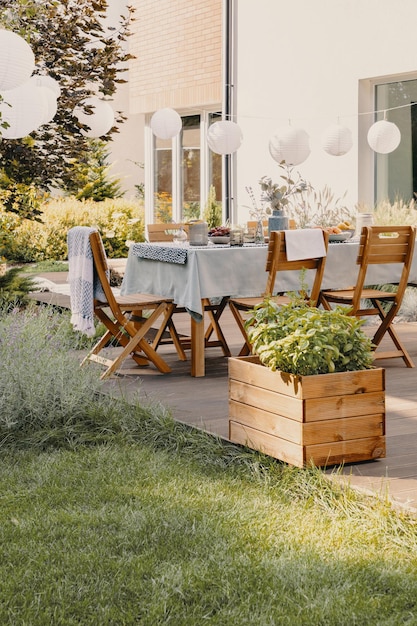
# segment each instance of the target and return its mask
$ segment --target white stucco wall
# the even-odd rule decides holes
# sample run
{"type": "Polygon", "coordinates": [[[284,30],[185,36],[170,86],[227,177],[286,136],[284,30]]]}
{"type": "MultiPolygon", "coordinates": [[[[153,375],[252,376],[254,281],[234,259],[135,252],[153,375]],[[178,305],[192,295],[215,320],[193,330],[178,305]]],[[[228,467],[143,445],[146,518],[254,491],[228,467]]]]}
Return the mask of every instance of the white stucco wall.
{"type": "Polygon", "coordinates": [[[235,206],[242,222],[247,212],[242,206],[249,204],[245,186],[252,185],[257,191],[259,178],[263,175],[278,176],[279,170],[268,150],[269,138],[278,127],[289,125],[304,128],[310,136],[311,155],[296,169],[319,190],[327,184],[340,197],[348,190],[347,203],[353,207],[357,201],[372,201],[372,152],[366,141],[367,130],[374,121],[373,115],[358,115],[360,111],[373,111],[371,83],[363,84],[359,103],[359,82],[369,78],[397,76],[403,74],[409,78],[417,78],[417,49],[415,43],[415,26],[417,22],[417,2],[412,0],[273,0],[236,0],[236,26],[237,30],[235,80],[236,120],[242,129],[244,140],[237,154],[237,193],[235,206]],[[320,139],[323,132],[330,124],[339,122],[352,129],[354,145],[348,155],[333,157],[322,151],[320,139]]]}
{"type": "MultiPolygon", "coordinates": [[[[144,170],[136,164],[144,162],[144,115],[131,113],[129,77],[130,71],[126,70],[121,76],[127,83],[119,85],[111,103],[113,111],[121,111],[127,118],[125,122],[119,126],[119,134],[112,134],[112,140],[109,144],[111,168],[111,174],[121,179],[121,184],[126,198],[134,198],[136,193],[135,185],[144,182],[144,170]]],[[[109,0],[108,17],[108,23],[117,28],[119,24],[119,16],[128,14],[126,7],[128,3],[126,0],[109,0]]],[[[139,28],[137,22],[132,22],[131,31],[139,28]]],[[[129,37],[124,44],[127,53],[129,50],[129,37]]]]}

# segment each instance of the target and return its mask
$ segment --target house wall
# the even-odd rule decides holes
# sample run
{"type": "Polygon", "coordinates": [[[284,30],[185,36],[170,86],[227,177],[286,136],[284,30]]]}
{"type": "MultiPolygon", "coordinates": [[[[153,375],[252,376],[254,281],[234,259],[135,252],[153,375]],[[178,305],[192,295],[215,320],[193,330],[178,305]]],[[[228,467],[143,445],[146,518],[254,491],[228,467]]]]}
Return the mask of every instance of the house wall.
{"type": "Polygon", "coordinates": [[[202,107],[221,102],[222,96],[222,0],[134,0],[132,4],[136,10],[135,16],[136,20],[135,33],[131,38],[130,44],[132,53],[138,58],[131,63],[130,78],[130,106],[132,113],[150,113],[165,107],[173,108],[180,112],[189,107],[202,107]]]}
{"type": "MultiPolygon", "coordinates": [[[[127,82],[119,85],[111,103],[112,107],[115,111],[121,111],[127,118],[125,122],[119,126],[119,133],[112,135],[112,139],[108,146],[110,151],[109,160],[111,164],[111,174],[121,179],[121,186],[127,198],[135,198],[137,191],[135,185],[139,184],[144,182],[144,170],[141,166],[144,161],[144,145],[143,138],[144,116],[133,112],[130,103],[130,87],[131,73],[129,65],[120,77],[127,82]]],[[[109,5],[107,13],[107,22],[117,29],[119,24],[119,16],[127,14],[126,6],[130,3],[126,0],[109,0],[109,5]]],[[[130,52],[132,36],[124,44],[125,53],[130,52]]],[[[132,26],[132,31],[136,30],[137,26],[134,22],[132,26]]]]}
{"type": "Polygon", "coordinates": [[[402,75],[406,78],[417,78],[417,53],[415,45],[415,26],[417,15],[417,3],[413,0],[313,0],[256,0],[256,4],[251,0],[235,0],[236,51],[235,85],[236,120],[243,131],[243,145],[236,154],[237,178],[236,202],[240,219],[246,218],[248,199],[244,186],[252,185],[257,192],[259,178],[264,175],[279,176],[278,166],[269,154],[268,145],[270,136],[280,127],[289,125],[304,128],[310,136],[311,153],[307,160],[296,168],[317,190],[329,185],[337,197],[347,192],[346,203],[353,208],[357,202],[373,202],[373,153],[366,141],[367,130],[374,121],[371,78],[402,75]],[[354,145],[349,154],[333,158],[322,150],[320,140],[322,134],[329,125],[338,122],[352,129],[354,145]]]}
{"type": "Polygon", "coordinates": [[[128,82],[118,88],[113,103],[115,110],[121,110],[127,118],[118,135],[114,135],[110,145],[111,151],[112,173],[121,177],[126,196],[134,196],[136,184],[145,182],[146,177],[144,168],[145,156],[145,116],[165,107],[175,108],[180,114],[188,111],[199,112],[205,108],[220,104],[222,99],[222,0],[134,0],[129,3],[125,0],[109,0],[109,21],[116,25],[120,14],[124,12],[128,3],[135,8],[134,20],[131,26],[131,34],[126,43],[126,49],[136,57],[129,62],[129,69],[122,75],[128,82]]]}

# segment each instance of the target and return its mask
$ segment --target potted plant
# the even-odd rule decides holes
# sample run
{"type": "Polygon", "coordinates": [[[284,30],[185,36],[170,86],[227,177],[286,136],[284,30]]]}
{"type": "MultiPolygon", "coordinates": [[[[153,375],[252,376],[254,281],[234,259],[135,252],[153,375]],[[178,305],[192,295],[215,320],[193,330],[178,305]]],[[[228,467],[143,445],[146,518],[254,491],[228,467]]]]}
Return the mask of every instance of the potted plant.
{"type": "Polygon", "coordinates": [[[344,306],[327,311],[306,305],[301,297],[293,297],[289,304],[278,307],[271,298],[266,298],[252,313],[247,322],[248,337],[252,345],[253,356],[229,358],[229,440],[257,449],[286,462],[302,467],[312,463],[318,467],[385,457],[385,369],[372,367],[373,357],[371,341],[362,330],[363,321],[349,314],[344,306]]]}
{"type": "Polygon", "coordinates": [[[291,197],[311,189],[309,184],[301,176],[298,172],[297,177],[293,176],[293,167],[286,164],[284,160],[278,165],[284,172],[280,177],[286,184],[278,183],[273,183],[271,177],[263,176],[259,182],[261,189],[261,202],[267,204],[269,208],[269,213],[273,213],[269,219],[269,232],[272,230],[281,230],[288,229],[288,216],[285,215],[285,207],[289,204],[291,197]]]}

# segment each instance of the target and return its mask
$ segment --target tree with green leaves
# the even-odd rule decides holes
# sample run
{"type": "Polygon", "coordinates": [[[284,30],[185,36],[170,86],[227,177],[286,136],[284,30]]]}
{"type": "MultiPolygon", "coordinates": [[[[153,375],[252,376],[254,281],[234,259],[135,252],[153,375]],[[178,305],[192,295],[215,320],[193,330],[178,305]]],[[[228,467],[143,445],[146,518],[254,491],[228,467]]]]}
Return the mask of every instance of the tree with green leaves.
{"type": "Polygon", "coordinates": [[[123,195],[120,184],[118,179],[110,174],[110,167],[108,163],[109,152],[106,149],[106,144],[100,140],[92,140],[91,145],[91,150],[74,161],[74,174],[72,182],[67,187],[67,191],[78,199],[83,200],[91,199],[97,202],[104,200],[106,198],[117,198],[123,195]]]}
{"type": "MultiPolygon", "coordinates": [[[[70,187],[77,161],[83,155],[88,154],[92,141],[82,133],[85,128],[73,114],[74,108],[89,96],[96,95],[103,99],[111,99],[119,84],[126,82],[122,76],[132,55],[126,52],[124,44],[130,33],[129,28],[133,18],[133,8],[128,6],[118,25],[113,27],[106,26],[106,17],[109,6],[107,0],[0,0],[0,27],[16,32],[29,43],[34,53],[36,62],[35,74],[49,75],[59,83],[61,90],[57,112],[53,120],[23,139],[2,139],[0,146],[0,188],[6,189],[9,195],[7,208],[19,213],[19,202],[13,202],[14,189],[21,189],[22,185],[42,192],[57,188],[65,190],[70,187]]],[[[112,134],[118,132],[118,126],[126,119],[120,110],[115,115],[115,125],[102,140],[109,141],[112,134]]],[[[40,213],[35,207],[31,211],[25,206],[25,217],[36,218],[40,213]]]]}

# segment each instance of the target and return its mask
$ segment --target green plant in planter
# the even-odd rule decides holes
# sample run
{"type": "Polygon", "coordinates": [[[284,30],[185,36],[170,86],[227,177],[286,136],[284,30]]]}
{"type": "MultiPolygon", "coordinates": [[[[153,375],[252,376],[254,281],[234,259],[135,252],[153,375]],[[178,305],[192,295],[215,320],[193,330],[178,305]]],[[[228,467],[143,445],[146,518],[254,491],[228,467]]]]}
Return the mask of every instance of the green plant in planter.
{"type": "Polygon", "coordinates": [[[301,297],[294,295],[289,304],[278,306],[269,296],[253,310],[246,323],[246,328],[253,352],[258,355],[261,362],[272,370],[277,370],[302,376],[329,373],[371,369],[373,361],[372,342],[361,329],[364,321],[348,314],[349,308],[340,306],[330,311],[308,306],[301,297]]]}

